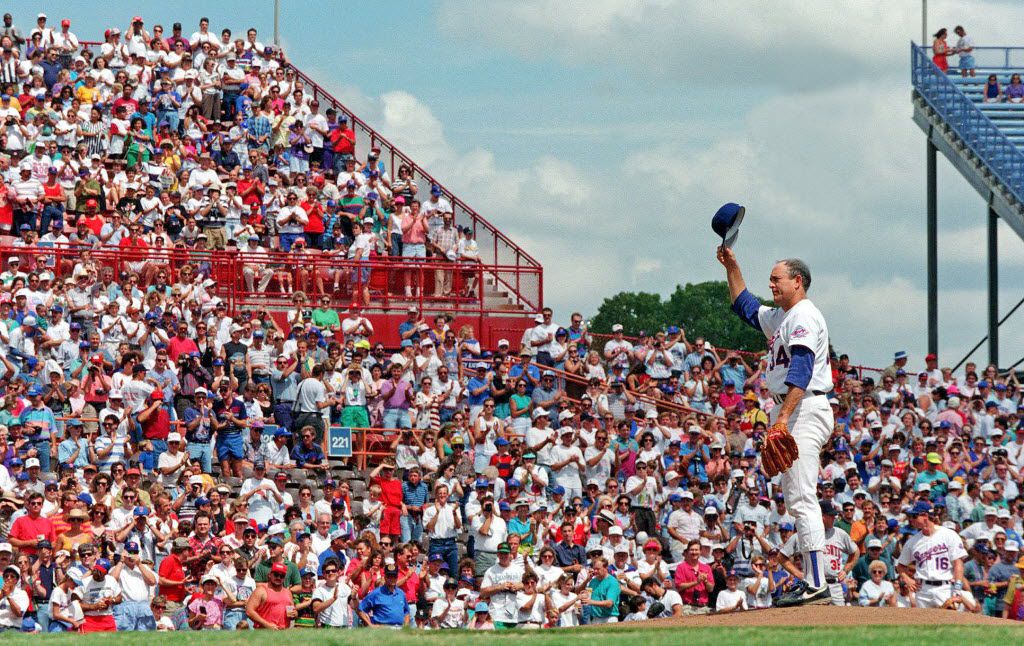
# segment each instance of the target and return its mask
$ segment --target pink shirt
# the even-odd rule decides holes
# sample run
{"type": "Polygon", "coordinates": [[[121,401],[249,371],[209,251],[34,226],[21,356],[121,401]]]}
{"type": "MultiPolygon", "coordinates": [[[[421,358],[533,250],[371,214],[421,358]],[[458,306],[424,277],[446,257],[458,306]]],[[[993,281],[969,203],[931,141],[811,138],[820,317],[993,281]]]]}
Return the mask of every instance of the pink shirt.
{"type": "Polygon", "coordinates": [[[407,410],[410,406],[406,393],[412,390],[411,384],[407,381],[400,379],[396,387],[394,380],[385,381],[381,388],[381,394],[384,398],[384,404],[385,408],[390,409],[399,408],[407,410]]]}
{"type": "Polygon", "coordinates": [[[426,240],[426,225],[424,217],[412,218],[411,216],[403,221],[402,229],[403,231],[403,243],[408,244],[424,244],[426,240]]]}
{"type": "Polygon", "coordinates": [[[224,602],[219,598],[215,596],[210,599],[206,599],[201,595],[196,595],[188,606],[189,610],[194,614],[201,612],[205,612],[206,616],[204,623],[204,627],[222,626],[223,620],[224,602]]]}
{"type": "Polygon", "coordinates": [[[708,590],[704,585],[700,584],[685,590],[681,590],[681,584],[697,581],[700,573],[704,573],[713,587],[714,577],[711,568],[706,564],[701,562],[694,568],[684,561],[676,568],[674,579],[677,589],[680,593],[684,604],[692,606],[707,606],[709,602],[708,590]]]}

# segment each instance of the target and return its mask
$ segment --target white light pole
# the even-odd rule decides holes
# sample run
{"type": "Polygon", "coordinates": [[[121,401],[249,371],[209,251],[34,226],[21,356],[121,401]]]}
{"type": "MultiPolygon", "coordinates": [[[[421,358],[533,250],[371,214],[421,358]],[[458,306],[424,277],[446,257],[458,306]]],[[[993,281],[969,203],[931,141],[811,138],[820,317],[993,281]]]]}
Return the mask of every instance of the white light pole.
{"type": "Polygon", "coordinates": [[[927,0],[922,0],[922,13],[921,17],[922,23],[922,30],[921,43],[920,41],[921,46],[926,46],[928,34],[927,33],[927,0]]]}
{"type": "Polygon", "coordinates": [[[281,23],[280,17],[281,15],[281,0],[273,0],[273,44],[281,48],[281,31],[280,27],[281,23]]]}

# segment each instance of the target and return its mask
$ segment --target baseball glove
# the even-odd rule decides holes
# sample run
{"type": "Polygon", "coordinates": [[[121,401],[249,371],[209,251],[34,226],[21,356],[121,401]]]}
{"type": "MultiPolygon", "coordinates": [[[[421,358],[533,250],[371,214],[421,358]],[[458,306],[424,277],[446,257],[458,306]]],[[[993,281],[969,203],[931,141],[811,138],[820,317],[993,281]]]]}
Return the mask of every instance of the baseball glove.
{"type": "Polygon", "coordinates": [[[794,439],[785,423],[776,423],[770,427],[767,433],[762,450],[762,466],[765,473],[769,478],[788,470],[799,456],[799,450],[794,439]]]}

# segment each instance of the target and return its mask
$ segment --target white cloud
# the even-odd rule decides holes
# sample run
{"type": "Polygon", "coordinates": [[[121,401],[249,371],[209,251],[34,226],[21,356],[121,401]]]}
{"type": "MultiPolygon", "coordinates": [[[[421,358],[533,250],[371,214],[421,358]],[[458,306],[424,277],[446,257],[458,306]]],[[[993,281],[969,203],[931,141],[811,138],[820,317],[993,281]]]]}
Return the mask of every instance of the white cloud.
{"type": "MultiPolygon", "coordinates": [[[[777,0],[757,2],[746,0],[596,0],[568,2],[561,0],[445,0],[438,13],[438,25],[450,38],[499,46],[528,59],[552,57],[573,65],[598,64],[628,69],[637,83],[689,80],[723,87],[723,96],[766,84],[791,89],[806,89],[842,83],[851,76],[905,75],[909,39],[920,40],[920,3],[885,0],[858,0],[854,2],[807,2],[803,0],[777,0]]],[[[953,25],[969,17],[968,30],[1010,43],[1016,42],[1019,8],[991,2],[931,2],[929,26],[953,25]]]]}

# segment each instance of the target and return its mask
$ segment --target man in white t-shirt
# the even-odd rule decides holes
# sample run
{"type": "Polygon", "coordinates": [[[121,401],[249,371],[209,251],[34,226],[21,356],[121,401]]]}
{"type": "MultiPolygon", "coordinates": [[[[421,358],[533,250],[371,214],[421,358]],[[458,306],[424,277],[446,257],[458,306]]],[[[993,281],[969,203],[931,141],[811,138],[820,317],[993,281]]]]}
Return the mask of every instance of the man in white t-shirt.
{"type": "Polygon", "coordinates": [[[579,447],[575,445],[575,429],[564,425],[559,432],[560,443],[552,448],[551,453],[552,462],[551,467],[557,484],[561,485],[565,490],[566,500],[571,500],[576,496],[582,496],[583,490],[581,475],[586,471],[586,462],[579,447]]]}
{"type": "Polygon", "coordinates": [[[487,569],[482,580],[480,591],[481,596],[489,597],[491,618],[495,625],[508,628],[518,625],[519,615],[519,610],[516,593],[523,589],[522,579],[524,572],[522,566],[513,563],[510,546],[504,542],[497,546],[497,563],[487,569]]]}
{"type": "Polygon", "coordinates": [[[648,618],[679,617],[683,615],[683,603],[680,594],[675,590],[667,589],[662,586],[659,579],[653,576],[644,579],[641,584],[641,590],[645,596],[649,598],[650,602],[649,609],[656,603],[660,603],[663,608],[662,612],[654,616],[648,618]]]}
{"type": "Polygon", "coordinates": [[[351,610],[348,602],[353,592],[348,578],[341,575],[341,565],[336,559],[330,558],[323,564],[323,583],[315,589],[312,596],[313,602],[313,610],[322,626],[336,628],[346,628],[351,626],[351,610]]]}
{"type": "Polygon", "coordinates": [[[974,77],[976,72],[976,63],[973,53],[975,45],[973,38],[967,35],[964,27],[957,25],[953,32],[959,37],[955,45],[954,50],[959,56],[959,66],[962,77],[974,77]]]}
{"type": "Polygon", "coordinates": [[[151,590],[157,583],[157,577],[151,567],[140,561],[140,545],[136,542],[132,541],[125,544],[121,562],[112,568],[109,578],[116,580],[121,589],[123,598],[114,608],[115,621],[118,631],[144,631],[157,629],[150,605],[151,590]]]}
{"type": "Polygon", "coordinates": [[[21,581],[21,571],[17,566],[9,565],[2,572],[3,579],[2,592],[0,592],[0,630],[17,630],[21,628],[23,615],[28,611],[30,599],[24,589],[17,583],[21,581]]]}
{"type": "Polygon", "coordinates": [[[85,578],[79,588],[82,609],[85,616],[84,621],[83,632],[115,632],[117,627],[113,615],[113,608],[123,600],[121,587],[115,579],[108,574],[111,568],[109,560],[102,558],[96,560],[92,567],[91,576],[85,578]]]}

